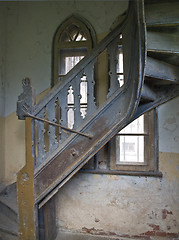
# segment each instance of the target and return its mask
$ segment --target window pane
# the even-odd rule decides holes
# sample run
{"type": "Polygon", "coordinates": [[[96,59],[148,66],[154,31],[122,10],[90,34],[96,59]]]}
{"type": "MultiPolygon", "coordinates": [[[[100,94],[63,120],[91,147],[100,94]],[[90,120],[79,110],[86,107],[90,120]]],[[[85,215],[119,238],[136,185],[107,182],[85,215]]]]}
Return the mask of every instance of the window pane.
{"type": "Polygon", "coordinates": [[[58,69],[58,74],[61,75],[65,75],[82,59],[83,59],[87,52],[87,48],[83,47],[85,48],[77,48],[71,49],[73,48],[65,49],[60,49],[58,55],[59,53],[58,60],[59,58],[58,69]]]}
{"type": "Polygon", "coordinates": [[[65,57],[65,74],[67,74],[80,60],[85,56],[73,56],[69,57],[65,57]]]}
{"type": "Polygon", "coordinates": [[[81,97],[80,100],[80,104],[87,104],[87,80],[86,75],[83,75],[82,79],[81,77],[80,89],[80,93],[81,97]]]}
{"type": "MultiPolygon", "coordinates": [[[[124,83],[124,77],[123,62],[123,52],[122,45],[118,45],[117,56],[117,64],[116,68],[118,81],[119,81],[120,86],[121,88],[124,83]]],[[[121,37],[122,39],[122,34],[121,37]]]]}
{"type": "Polygon", "coordinates": [[[74,111],[72,106],[70,109],[69,107],[68,113],[67,117],[68,115],[68,128],[73,129],[74,123],[74,111]]]}
{"type": "Polygon", "coordinates": [[[117,136],[116,139],[116,154],[117,152],[116,159],[116,164],[120,164],[135,163],[143,163],[144,161],[144,136],[117,136]]]}
{"type": "Polygon", "coordinates": [[[136,134],[139,133],[144,133],[144,115],[141,116],[132,122],[128,125],[122,130],[118,133],[132,134],[131,133],[135,134],[136,132],[136,134]]]}
{"type": "Polygon", "coordinates": [[[68,106],[70,104],[74,104],[74,98],[73,89],[71,85],[68,91],[67,100],[68,106]]]}

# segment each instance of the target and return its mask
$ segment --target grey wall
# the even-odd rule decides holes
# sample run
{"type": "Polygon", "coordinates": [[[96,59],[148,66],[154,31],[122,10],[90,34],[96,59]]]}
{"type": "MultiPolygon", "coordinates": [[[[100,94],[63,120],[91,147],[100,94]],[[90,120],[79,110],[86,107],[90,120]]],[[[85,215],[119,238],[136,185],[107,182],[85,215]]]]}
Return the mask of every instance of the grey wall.
{"type": "Polygon", "coordinates": [[[159,123],[160,121],[159,128],[159,148],[161,152],[170,152],[179,153],[179,97],[175,99],[166,103],[158,108],[159,116],[159,123]]]}
{"type": "Polygon", "coordinates": [[[0,12],[0,117],[3,116],[4,116],[5,110],[5,70],[6,52],[6,30],[7,14],[7,10],[6,3],[1,3],[0,12]]]}

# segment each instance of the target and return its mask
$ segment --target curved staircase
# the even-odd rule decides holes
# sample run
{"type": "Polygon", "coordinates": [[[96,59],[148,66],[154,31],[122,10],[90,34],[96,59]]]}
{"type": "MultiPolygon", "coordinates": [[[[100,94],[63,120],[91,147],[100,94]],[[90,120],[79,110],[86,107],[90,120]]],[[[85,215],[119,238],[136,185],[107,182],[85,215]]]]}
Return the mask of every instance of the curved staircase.
{"type": "MultiPolygon", "coordinates": [[[[100,44],[71,71],[66,76],[63,84],[55,86],[52,90],[39,104],[35,105],[33,97],[33,90],[28,79],[24,80],[23,84],[24,92],[19,98],[18,103],[18,115],[20,119],[26,119],[26,166],[18,173],[18,196],[20,228],[20,239],[35,239],[39,229],[39,239],[55,239],[57,229],[48,227],[49,222],[55,225],[55,210],[49,214],[48,204],[53,207],[53,197],[58,190],[79,170],[83,167],[85,163],[119,131],[132,121],[144,113],[179,95],[179,20],[178,15],[179,3],[176,1],[164,1],[145,0],[145,21],[144,18],[142,1],[131,1],[131,8],[129,8],[127,17],[123,24],[110,33],[100,44]],[[122,87],[117,86],[113,80],[116,73],[112,66],[110,70],[110,87],[106,102],[103,106],[97,107],[95,103],[92,91],[91,96],[92,103],[89,107],[86,119],[79,119],[79,112],[75,113],[78,120],[75,124],[75,128],[72,134],[65,124],[66,120],[62,112],[62,119],[57,121],[55,113],[51,109],[57,105],[58,100],[65,97],[61,92],[67,92],[70,86],[77,91],[76,84],[80,82],[81,74],[86,73],[87,79],[93,79],[93,71],[97,60],[97,56],[106,49],[109,53],[110,65],[114,66],[116,59],[113,59],[113,52],[119,40],[121,32],[122,34],[124,61],[124,75],[127,80],[122,87]],[[43,119],[60,125],[60,141],[56,141],[53,136],[59,127],[47,122],[45,123],[48,130],[49,151],[45,152],[43,145],[46,141],[44,137],[45,132],[43,119]],[[45,117],[48,112],[48,119],[45,117]],[[84,136],[80,133],[88,135],[84,136]],[[137,26],[134,30],[134,25],[137,26]]],[[[7,209],[1,212],[2,218],[12,224],[12,228],[8,229],[3,224],[3,220],[0,229],[4,239],[17,239],[17,221],[15,212],[10,210],[3,202],[2,209],[7,209]],[[8,238],[10,233],[13,238],[8,238]]],[[[67,107],[64,102],[60,101],[62,110],[67,107]]],[[[90,89],[94,90],[94,82],[92,80],[90,84],[90,89]]]]}
{"type": "Polygon", "coordinates": [[[174,97],[178,96],[179,94],[178,86],[179,82],[179,22],[178,13],[179,5],[178,1],[158,1],[147,0],[145,3],[145,13],[147,33],[147,58],[145,70],[145,79],[143,87],[142,95],[140,104],[136,115],[141,112],[154,108],[174,97]]]}

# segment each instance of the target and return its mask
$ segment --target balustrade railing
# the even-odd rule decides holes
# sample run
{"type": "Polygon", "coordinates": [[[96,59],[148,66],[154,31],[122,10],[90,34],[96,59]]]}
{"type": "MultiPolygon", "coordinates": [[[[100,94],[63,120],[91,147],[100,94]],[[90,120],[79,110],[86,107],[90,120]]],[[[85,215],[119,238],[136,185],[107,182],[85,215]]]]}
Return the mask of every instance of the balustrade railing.
{"type": "MultiPolygon", "coordinates": [[[[73,133],[77,130],[79,126],[85,122],[97,109],[96,98],[94,89],[95,87],[95,74],[98,57],[103,51],[107,51],[108,61],[108,71],[109,87],[106,99],[111,97],[113,93],[127,86],[127,81],[125,69],[129,64],[129,57],[128,59],[129,52],[127,48],[128,37],[125,33],[125,26],[129,29],[129,25],[132,25],[132,17],[126,17],[123,23],[112,31],[100,44],[93,49],[91,53],[79,62],[68,74],[64,76],[63,81],[52,88],[49,94],[38,104],[34,105],[27,95],[31,96],[32,90],[30,82],[27,78],[23,83],[26,87],[24,93],[20,95],[18,103],[17,113],[20,119],[24,119],[26,117],[31,117],[35,119],[32,121],[33,127],[32,139],[33,143],[33,154],[35,167],[37,167],[42,163],[73,133]]],[[[128,11],[128,15],[133,14],[132,5],[128,11]]]]}

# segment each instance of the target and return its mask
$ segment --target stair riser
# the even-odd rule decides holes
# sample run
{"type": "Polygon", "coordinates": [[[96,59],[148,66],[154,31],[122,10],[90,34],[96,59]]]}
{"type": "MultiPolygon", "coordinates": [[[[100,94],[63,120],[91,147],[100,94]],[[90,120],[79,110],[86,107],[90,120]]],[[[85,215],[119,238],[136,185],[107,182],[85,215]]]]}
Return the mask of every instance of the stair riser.
{"type": "Polygon", "coordinates": [[[179,21],[178,17],[179,13],[178,11],[179,7],[179,2],[170,2],[172,3],[168,3],[150,4],[145,5],[146,22],[148,26],[174,26],[179,25],[179,21]]]}
{"type": "Polygon", "coordinates": [[[158,51],[163,51],[175,53],[179,53],[179,32],[173,33],[156,32],[148,31],[147,34],[147,49],[152,49],[158,51]]]}
{"type": "Polygon", "coordinates": [[[0,240],[18,240],[18,236],[17,235],[13,235],[4,231],[1,231],[0,229],[0,240]]]}
{"type": "MultiPolygon", "coordinates": [[[[158,81],[161,85],[166,83],[167,80],[167,84],[178,84],[179,82],[179,68],[173,65],[165,63],[165,62],[155,59],[148,57],[147,59],[145,72],[145,76],[161,80],[162,81],[158,81]]],[[[153,81],[151,84],[155,85],[157,84],[153,81]]]]}
{"type": "Polygon", "coordinates": [[[4,214],[6,216],[12,221],[16,223],[18,222],[17,217],[17,213],[16,213],[11,209],[7,206],[0,202],[0,206],[1,214],[4,214]]]}

